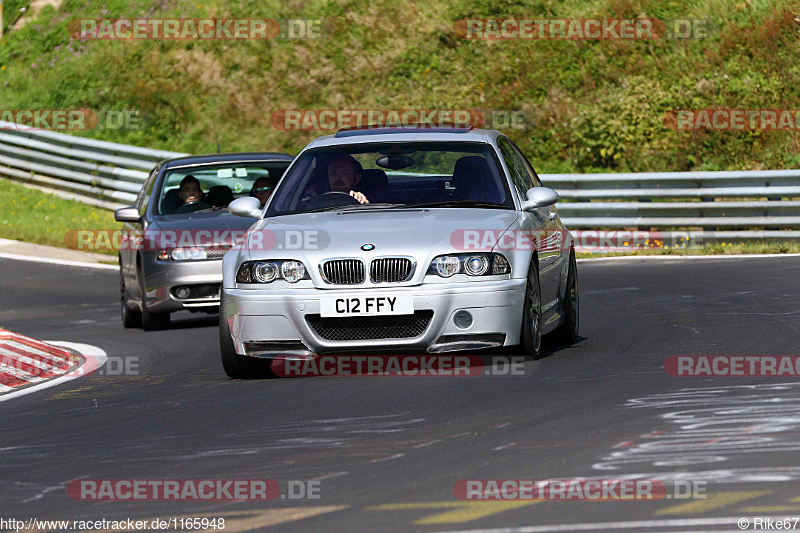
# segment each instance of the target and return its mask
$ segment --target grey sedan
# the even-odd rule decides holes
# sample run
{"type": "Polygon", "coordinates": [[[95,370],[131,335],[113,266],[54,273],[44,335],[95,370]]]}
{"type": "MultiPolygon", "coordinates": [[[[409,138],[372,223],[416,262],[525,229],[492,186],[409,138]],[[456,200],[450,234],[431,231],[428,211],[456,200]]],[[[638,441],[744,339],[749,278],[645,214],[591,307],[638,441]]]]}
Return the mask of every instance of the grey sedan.
{"type": "Polygon", "coordinates": [[[247,197],[260,205],[265,202],[293,158],[287,153],[239,153],[195,156],[166,160],[157,164],[146,180],[133,206],[116,210],[115,219],[124,222],[119,252],[120,276],[120,306],[123,325],[127,328],[138,327],[148,330],[167,328],[170,324],[170,313],[181,310],[214,313],[218,310],[222,271],[222,257],[245,232],[254,221],[229,215],[227,205],[237,198],[247,197]]]}
{"type": "Polygon", "coordinates": [[[568,344],[577,340],[579,316],[578,276],[571,234],[561,224],[556,208],[557,192],[543,186],[530,163],[510,139],[498,131],[457,127],[432,129],[387,128],[346,130],[314,140],[297,156],[264,209],[250,197],[234,201],[228,208],[236,215],[259,218],[248,237],[224,256],[220,317],[221,360],[227,375],[236,378],[250,377],[261,365],[255,361],[283,356],[306,357],[314,354],[352,352],[401,347],[435,353],[457,350],[519,345],[532,357],[540,358],[542,334],[557,332],[568,344]],[[303,246],[262,248],[264,232],[273,235],[294,234],[303,246]]]}

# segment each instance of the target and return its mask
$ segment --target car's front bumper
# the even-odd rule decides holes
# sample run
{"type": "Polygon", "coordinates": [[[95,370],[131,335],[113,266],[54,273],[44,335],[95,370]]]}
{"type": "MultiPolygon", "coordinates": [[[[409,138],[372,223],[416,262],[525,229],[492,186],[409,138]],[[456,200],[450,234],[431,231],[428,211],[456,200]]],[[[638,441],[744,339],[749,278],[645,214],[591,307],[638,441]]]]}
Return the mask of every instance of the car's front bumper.
{"type": "Polygon", "coordinates": [[[155,312],[168,312],[182,310],[189,310],[214,312],[218,309],[220,300],[219,293],[222,282],[222,260],[216,260],[179,262],[175,261],[160,261],[152,259],[145,264],[145,275],[144,282],[146,293],[148,310],[155,312]],[[180,287],[186,287],[190,289],[190,298],[179,298],[175,291],[180,287]]]}
{"type": "MultiPolygon", "coordinates": [[[[436,352],[500,345],[514,345],[519,344],[526,279],[507,279],[469,283],[440,283],[392,288],[391,293],[413,294],[414,311],[430,310],[434,313],[423,333],[415,337],[360,340],[325,340],[309,324],[307,316],[320,314],[320,296],[334,291],[309,288],[264,289],[223,288],[224,310],[236,351],[240,354],[267,357],[280,355],[282,346],[288,347],[289,355],[301,344],[314,353],[357,351],[395,347],[426,350],[436,352]],[[466,328],[457,327],[453,315],[460,310],[467,310],[472,316],[472,324],[466,328]]],[[[341,294],[362,294],[370,289],[336,289],[341,294]]],[[[390,321],[398,316],[387,316],[386,320],[390,321]]]]}

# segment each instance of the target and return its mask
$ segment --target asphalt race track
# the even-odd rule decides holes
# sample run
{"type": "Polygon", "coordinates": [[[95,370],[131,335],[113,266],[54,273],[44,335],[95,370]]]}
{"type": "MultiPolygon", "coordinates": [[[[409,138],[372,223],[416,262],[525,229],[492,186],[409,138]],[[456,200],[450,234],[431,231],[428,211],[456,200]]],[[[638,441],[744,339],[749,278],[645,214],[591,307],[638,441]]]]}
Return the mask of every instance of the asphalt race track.
{"type": "Polygon", "coordinates": [[[738,259],[720,258],[580,262],[581,341],[566,349],[545,338],[546,358],[524,363],[524,376],[315,378],[232,381],[223,374],[218,355],[216,316],[175,315],[171,331],[123,330],[118,313],[118,273],[0,259],[0,326],[42,340],[79,342],[99,346],[112,358],[135,363],[137,375],[92,375],[0,404],[0,517],[84,520],[225,517],[228,531],[270,530],[291,531],[450,531],[523,527],[522,531],[659,531],[738,530],[737,519],[800,517],[800,381],[792,378],[669,377],[663,367],[670,355],[800,355],[800,257],[738,259]],[[642,501],[459,501],[452,491],[458,479],[516,479],[623,478],[632,477],[705,483],[706,499],[642,501]],[[72,479],[274,479],[283,487],[293,480],[318,480],[319,499],[232,502],[82,501],[70,499],[65,488],[72,479]]]}

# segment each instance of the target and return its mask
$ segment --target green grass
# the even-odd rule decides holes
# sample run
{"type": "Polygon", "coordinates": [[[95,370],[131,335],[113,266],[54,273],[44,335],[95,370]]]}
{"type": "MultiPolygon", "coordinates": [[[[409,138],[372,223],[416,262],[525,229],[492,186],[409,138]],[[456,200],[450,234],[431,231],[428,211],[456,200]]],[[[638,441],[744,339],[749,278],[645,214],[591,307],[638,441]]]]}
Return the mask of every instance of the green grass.
{"type": "Polygon", "coordinates": [[[27,9],[30,4],[29,0],[2,0],[3,14],[3,20],[4,34],[10,25],[20,18],[22,14],[21,9],[27,9]]]}
{"type": "Polygon", "coordinates": [[[320,132],[286,132],[271,126],[271,115],[279,109],[450,109],[525,110],[529,129],[507,132],[528,153],[539,172],[656,171],[787,168],[800,166],[800,132],[676,132],[664,125],[665,113],[676,109],[711,108],[757,109],[800,108],[800,37],[794,17],[800,6],[799,0],[565,0],[556,2],[436,0],[418,3],[394,0],[317,0],[282,2],[278,0],[210,0],[206,2],[130,0],[65,0],[58,12],[46,7],[35,22],[3,39],[0,50],[0,100],[6,109],[47,108],[138,109],[149,121],[143,130],[91,131],[86,135],[119,142],[195,153],[215,151],[215,126],[223,150],[283,150],[295,153],[320,132]],[[77,18],[143,17],[250,17],[324,19],[322,40],[230,41],[80,41],[70,38],[68,25],[77,18]],[[461,40],[453,30],[456,20],[475,16],[524,17],[714,19],[709,38],[678,41],[461,40]]]}
{"type": "MultiPolygon", "coordinates": [[[[0,213],[0,237],[33,243],[66,248],[70,242],[74,243],[75,230],[84,229],[118,229],[122,225],[115,221],[112,212],[70,200],[66,200],[39,190],[25,187],[19,183],[0,178],[0,205],[4,207],[0,213]]],[[[100,252],[116,256],[117,252],[112,249],[100,252]]]]}

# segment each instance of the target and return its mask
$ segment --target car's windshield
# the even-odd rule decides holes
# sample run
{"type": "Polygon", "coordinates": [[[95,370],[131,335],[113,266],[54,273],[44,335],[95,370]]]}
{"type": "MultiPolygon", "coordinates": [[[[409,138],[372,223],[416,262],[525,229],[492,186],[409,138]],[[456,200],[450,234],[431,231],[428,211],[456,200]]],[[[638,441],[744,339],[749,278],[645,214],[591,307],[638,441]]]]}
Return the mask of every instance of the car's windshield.
{"type": "Polygon", "coordinates": [[[290,162],[286,161],[275,162],[252,162],[221,165],[195,166],[178,168],[168,171],[162,184],[155,213],[163,215],[186,214],[206,210],[223,210],[234,199],[246,196],[253,196],[260,199],[264,205],[290,162]]]}
{"type": "Polygon", "coordinates": [[[513,208],[508,186],[491,145],[484,143],[430,143],[374,143],[310,150],[301,155],[271,201],[267,216],[273,216],[341,208],[358,209],[372,206],[384,208],[398,208],[424,206],[455,207],[513,208]]]}

